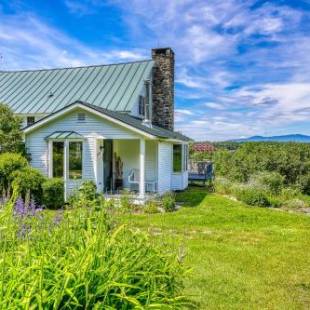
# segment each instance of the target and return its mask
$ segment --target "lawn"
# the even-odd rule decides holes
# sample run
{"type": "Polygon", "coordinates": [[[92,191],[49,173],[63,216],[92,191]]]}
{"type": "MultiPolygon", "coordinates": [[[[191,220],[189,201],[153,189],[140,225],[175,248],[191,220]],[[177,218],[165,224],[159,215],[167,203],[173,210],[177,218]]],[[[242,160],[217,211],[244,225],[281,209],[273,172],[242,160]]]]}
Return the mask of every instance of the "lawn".
{"type": "Polygon", "coordinates": [[[121,216],[119,221],[133,227],[148,231],[154,236],[154,242],[159,242],[168,250],[172,249],[179,252],[184,259],[184,265],[191,269],[185,280],[185,292],[196,302],[199,309],[308,309],[310,305],[310,217],[302,214],[295,214],[269,209],[254,207],[249,207],[216,194],[209,194],[204,190],[197,188],[192,188],[185,192],[177,194],[177,200],[184,203],[183,207],[177,212],[163,214],[145,215],[140,214],[121,216]]]}

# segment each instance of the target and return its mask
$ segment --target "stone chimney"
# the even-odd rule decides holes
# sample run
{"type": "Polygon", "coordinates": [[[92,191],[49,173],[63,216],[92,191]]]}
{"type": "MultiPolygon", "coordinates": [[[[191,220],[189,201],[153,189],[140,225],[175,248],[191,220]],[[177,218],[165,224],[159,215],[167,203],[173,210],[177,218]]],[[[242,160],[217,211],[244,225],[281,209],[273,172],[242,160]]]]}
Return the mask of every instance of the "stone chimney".
{"type": "Polygon", "coordinates": [[[152,116],[152,120],[153,124],[170,130],[174,130],[174,51],[170,48],[157,48],[152,50],[152,59],[154,60],[155,64],[153,71],[152,92],[153,111],[152,116]]]}

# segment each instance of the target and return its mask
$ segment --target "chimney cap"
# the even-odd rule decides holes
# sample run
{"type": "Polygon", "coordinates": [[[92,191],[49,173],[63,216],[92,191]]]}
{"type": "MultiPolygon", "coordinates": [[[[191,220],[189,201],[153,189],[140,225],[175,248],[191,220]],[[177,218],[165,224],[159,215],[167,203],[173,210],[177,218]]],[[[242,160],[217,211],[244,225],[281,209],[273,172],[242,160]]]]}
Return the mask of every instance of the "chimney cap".
{"type": "Polygon", "coordinates": [[[168,47],[164,47],[160,48],[153,48],[152,51],[152,56],[161,55],[165,55],[167,56],[174,55],[174,50],[173,52],[172,48],[168,47]]]}

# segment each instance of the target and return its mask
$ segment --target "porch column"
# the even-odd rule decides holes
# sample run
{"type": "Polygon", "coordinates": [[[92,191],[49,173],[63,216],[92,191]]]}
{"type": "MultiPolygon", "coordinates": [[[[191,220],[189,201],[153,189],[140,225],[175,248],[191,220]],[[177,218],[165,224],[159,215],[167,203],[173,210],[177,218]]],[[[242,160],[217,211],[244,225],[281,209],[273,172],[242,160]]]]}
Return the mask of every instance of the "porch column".
{"type": "Polygon", "coordinates": [[[139,160],[139,164],[140,170],[139,168],[140,173],[139,192],[139,196],[140,198],[144,198],[145,196],[145,141],[144,139],[140,139],[140,151],[139,160]]]}
{"type": "Polygon", "coordinates": [[[67,188],[68,179],[69,161],[69,142],[70,141],[66,140],[64,142],[64,165],[63,169],[64,189],[64,201],[66,202],[68,197],[67,188]]]}

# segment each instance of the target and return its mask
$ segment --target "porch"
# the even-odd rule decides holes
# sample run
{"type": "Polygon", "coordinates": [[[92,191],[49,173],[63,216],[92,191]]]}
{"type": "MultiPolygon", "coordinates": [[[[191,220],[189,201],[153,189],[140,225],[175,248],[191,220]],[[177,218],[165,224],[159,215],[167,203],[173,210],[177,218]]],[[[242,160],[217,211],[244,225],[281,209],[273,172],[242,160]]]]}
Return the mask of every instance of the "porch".
{"type": "Polygon", "coordinates": [[[125,193],[134,200],[144,200],[153,197],[158,191],[157,155],[158,149],[158,141],[142,139],[100,139],[96,141],[99,148],[96,161],[97,169],[97,175],[96,175],[98,191],[103,193],[108,198],[118,198],[125,193]]]}

